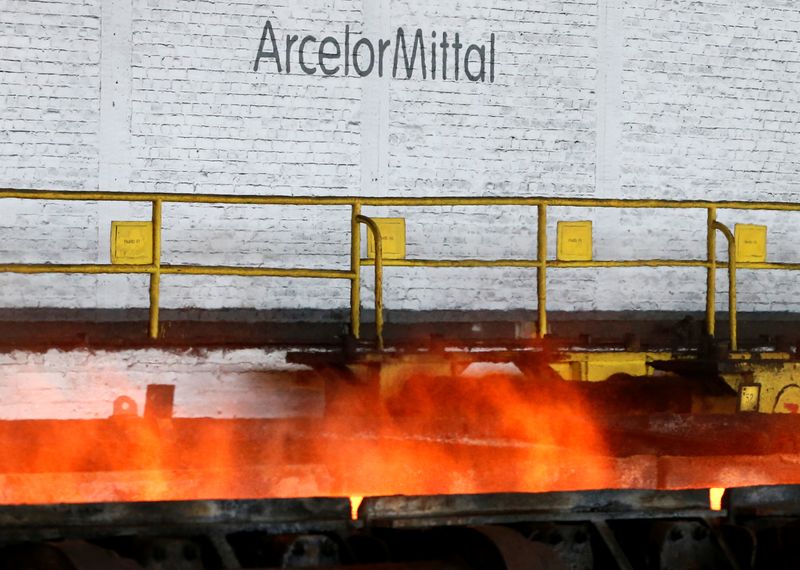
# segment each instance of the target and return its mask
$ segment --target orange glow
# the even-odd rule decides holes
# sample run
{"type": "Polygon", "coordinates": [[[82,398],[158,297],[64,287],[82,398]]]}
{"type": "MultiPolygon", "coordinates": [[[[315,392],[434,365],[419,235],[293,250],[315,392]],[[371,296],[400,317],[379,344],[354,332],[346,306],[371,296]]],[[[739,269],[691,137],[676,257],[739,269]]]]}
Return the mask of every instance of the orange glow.
{"type": "Polygon", "coordinates": [[[606,486],[611,483],[603,438],[592,421],[589,408],[570,384],[509,375],[445,378],[414,374],[379,405],[363,402],[358,391],[338,394],[317,440],[316,455],[331,471],[342,486],[342,495],[359,495],[524,492],[588,489],[606,486]]]}
{"type": "Polygon", "coordinates": [[[709,491],[710,510],[717,511],[722,511],[722,499],[726,488],[711,488],[709,491]]]}
{"type": "Polygon", "coordinates": [[[529,492],[605,488],[617,484],[603,438],[592,420],[591,408],[571,383],[510,374],[458,377],[427,376],[416,370],[401,377],[389,396],[379,397],[377,389],[345,378],[329,378],[328,411],[324,419],[266,420],[148,420],[131,416],[100,420],[0,422],[0,503],[32,503],[332,496],[351,497],[354,516],[363,496],[406,494],[529,492]]]}

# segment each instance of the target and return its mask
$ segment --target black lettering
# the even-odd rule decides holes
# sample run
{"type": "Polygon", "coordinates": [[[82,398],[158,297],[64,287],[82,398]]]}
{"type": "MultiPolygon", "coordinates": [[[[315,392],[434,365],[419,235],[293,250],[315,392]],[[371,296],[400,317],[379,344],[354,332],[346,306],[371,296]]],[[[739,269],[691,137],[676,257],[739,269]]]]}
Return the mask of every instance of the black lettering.
{"type": "Polygon", "coordinates": [[[345,30],[345,46],[344,50],[345,62],[345,76],[349,76],[350,58],[350,30],[349,25],[346,25],[345,30]]]}
{"type": "Polygon", "coordinates": [[[318,59],[319,67],[325,75],[330,76],[335,74],[339,71],[340,67],[339,65],[331,69],[326,66],[325,61],[328,60],[338,59],[341,55],[341,51],[339,43],[335,38],[328,36],[321,41],[319,47],[318,59]],[[334,53],[329,54],[325,52],[325,47],[329,44],[334,47],[334,53]]]}
{"type": "Polygon", "coordinates": [[[413,73],[415,61],[417,56],[417,50],[419,49],[422,68],[422,78],[425,79],[427,75],[424,50],[424,44],[422,30],[418,29],[416,30],[410,61],[408,57],[407,48],[404,32],[402,28],[398,28],[396,39],[394,62],[393,71],[393,76],[396,78],[399,59],[399,51],[402,46],[404,63],[406,71],[406,78],[410,79],[413,73]]]}
{"type": "Polygon", "coordinates": [[[443,31],[442,38],[442,42],[439,44],[442,49],[442,79],[447,80],[447,49],[450,45],[447,41],[447,33],[443,31]]]}
{"type": "Polygon", "coordinates": [[[460,58],[459,56],[461,47],[463,47],[459,40],[459,35],[457,32],[455,35],[455,41],[453,44],[455,51],[454,61],[455,69],[455,80],[459,80],[459,70],[460,58]]]}
{"type": "Polygon", "coordinates": [[[317,39],[311,35],[304,37],[300,44],[299,49],[299,63],[302,70],[307,74],[312,75],[316,72],[316,68],[312,67],[306,66],[304,59],[304,51],[306,44],[310,42],[315,43],[317,39]]]}
{"type": "Polygon", "coordinates": [[[422,80],[427,79],[429,69],[431,79],[437,79],[437,67],[443,80],[448,80],[448,62],[456,81],[460,80],[461,69],[470,81],[481,82],[496,82],[496,34],[491,32],[488,44],[461,44],[459,33],[454,33],[454,41],[449,41],[447,32],[431,31],[430,43],[426,46],[422,29],[415,29],[412,48],[408,47],[405,31],[402,27],[397,28],[392,62],[386,63],[387,52],[392,46],[392,40],[378,39],[376,46],[365,36],[351,45],[351,27],[346,24],[343,47],[338,37],[327,36],[318,41],[315,36],[286,35],[285,50],[278,48],[275,32],[271,19],[266,19],[253,67],[257,72],[265,60],[274,60],[278,73],[292,73],[292,50],[297,49],[299,66],[306,75],[315,75],[318,67],[325,76],[337,75],[344,66],[344,75],[349,76],[351,65],[359,77],[365,77],[373,72],[377,63],[379,77],[383,77],[385,65],[391,65],[391,76],[397,79],[401,56],[406,79],[411,79],[418,67],[421,71],[422,80]],[[316,56],[315,66],[306,61],[307,49],[312,49],[316,56]],[[430,48],[430,59],[426,58],[425,48],[430,48]],[[285,54],[284,66],[280,58],[282,50],[285,54]],[[318,49],[314,50],[307,44],[318,44],[318,49]]]}
{"type": "Polygon", "coordinates": [[[286,74],[290,73],[291,65],[291,48],[294,43],[299,39],[299,35],[287,35],[286,40],[286,56],[285,60],[286,64],[286,74]]]}
{"type": "Polygon", "coordinates": [[[478,46],[472,43],[466,50],[464,58],[464,71],[470,81],[485,81],[485,46],[478,46]],[[477,75],[473,75],[470,70],[470,53],[475,52],[479,53],[480,63],[480,70],[477,75]]]}
{"type": "Polygon", "coordinates": [[[258,71],[259,64],[261,58],[274,57],[277,67],[278,73],[282,72],[276,40],[272,26],[269,20],[267,20],[262,34],[254,65],[254,71],[258,71]],[[265,53],[264,48],[268,33],[270,40],[272,50],[265,53]]]}
{"type": "Polygon", "coordinates": [[[364,77],[370,74],[374,68],[375,58],[374,48],[370,41],[365,38],[361,38],[354,46],[354,52],[353,65],[355,70],[360,77],[364,77]],[[359,62],[359,51],[362,46],[367,46],[369,53],[369,64],[366,69],[363,70],[359,62]]]}
{"type": "Polygon", "coordinates": [[[490,82],[494,84],[495,76],[495,35],[493,32],[490,37],[490,82]]]}
{"type": "Polygon", "coordinates": [[[380,38],[378,42],[379,56],[379,77],[383,77],[383,71],[384,57],[386,49],[390,46],[391,42],[390,40],[380,40],[380,38]]]}
{"type": "Polygon", "coordinates": [[[436,31],[432,31],[432,37],[434,40],[431,44],[431,78],[434,79],[436,78],[436,50],[437,44],[435,40],[436,37],[436,31]]]}

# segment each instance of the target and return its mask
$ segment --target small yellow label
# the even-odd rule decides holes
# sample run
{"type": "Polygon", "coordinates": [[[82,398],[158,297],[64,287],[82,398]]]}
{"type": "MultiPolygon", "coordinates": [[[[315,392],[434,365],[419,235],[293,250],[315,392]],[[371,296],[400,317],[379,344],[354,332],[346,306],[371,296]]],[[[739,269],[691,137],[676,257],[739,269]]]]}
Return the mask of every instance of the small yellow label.
{"type": "Polygon", "coordinates": [[[567,261],[587,261],[592,260],[593,249],[592,238],[592,221],[577,221],[575,222],[558,222],[557,229],[557,256],[558,260],[567,261]]]}
{"type": "Polygon", "coordinates": [[[741,385],[739,393],[739,410],[745,412],[757,412],[759,408],[760,392],[760,385],[753,384],[751,385],[741,385]]]}
{"type": "Polygon", "coordinates": [[[766,261],[767,232],[767,227],[761,225],[735,224],[736,260],[739,262],[762,262],[766,261]]]}
{"type": "Polygon", "coordinates": [[[111,227],[111,262],[115,264],[144,265],[152,263],[152,222],[144,222],[114,221],[111,227]]]}
{"type": "MultiPolygon", "coordinates": [[[[406,227],[404,218],[372,218],[376,223],[381,233],[382,241],[382,254],[384,259],[403,259],[406,255],[406,227]]],[[[367,254],[370,259],[375,258],[375,250],[370,230],[367,235],[367,254]]]]}

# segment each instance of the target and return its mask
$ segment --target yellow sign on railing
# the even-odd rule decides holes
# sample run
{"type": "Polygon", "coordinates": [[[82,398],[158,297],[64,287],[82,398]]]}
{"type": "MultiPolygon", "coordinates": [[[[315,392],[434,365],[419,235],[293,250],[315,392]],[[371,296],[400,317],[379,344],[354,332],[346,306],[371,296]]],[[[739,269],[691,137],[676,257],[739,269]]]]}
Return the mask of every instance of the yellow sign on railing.
{"type": "MultiPolygon", "coordinates": [[[[379,228],[382,236],[383,254],[383,259],[404,259],[406,256],[406,227],[404,218],[372,218],[379,228]]],[[[367,258],[375,259],[375,246],[373,240],[368,240],[367,258]]]]}
{"type": "Polygon", "coordinates": [[[152,263],[153,259],[152,222],[114,221],[111,227],[111,264],[141,264],[148,265],[152,263]]]}
{"type": "Polygon", "coordinates": [[[563,221],[557,223],[557,259],[563,261],[588,261],[592,259],[593,248],[592,233],[592,221],[579,221],[571,222],[563,221]]]}
{"type": "Polygon", "coordinates": [[[737,262],[765,262],[767,257],[767,227],[762,225],[736,224],[735,229],[736,255],[737,262]]]}

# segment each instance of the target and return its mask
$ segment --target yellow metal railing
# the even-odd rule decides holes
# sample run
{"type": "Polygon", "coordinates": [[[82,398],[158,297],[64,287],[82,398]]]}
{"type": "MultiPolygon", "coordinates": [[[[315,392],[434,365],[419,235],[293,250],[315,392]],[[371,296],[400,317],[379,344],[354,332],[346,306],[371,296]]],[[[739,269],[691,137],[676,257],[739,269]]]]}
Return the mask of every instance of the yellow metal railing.
{"type": "MultiPolygon", "coordinates": [[[[376,333],[377,348],[382,351],[384,347],[383,332],[384,321],[383,318],[383,289],[382,285],[383,277],[383,252],[382,237],[380,229],[377,223],[370,218],[362,215],[356,215],[355,218],[358,223],[362,223],[366,225],[368,229],[368,233],[373,241],[375,254],[374,263],[375,268],[374,273],[374,282],[376,333]]],[[[356,298],[356,305],[360,305],[360,298],[356,298]]],[[[359,335],[354,333],[357,339],[359,335]]]]}
{"type": "Polygon", "coordinates": [[[244,196],[203,194],[127,193],[2,189],[0,198],[31,200],[145,202],[152,205],[152,263],[144,265],[92,264],[0,264],[0,272],[29,273],[150,274],[150,336],[155,339],[159,333],[160,275],[222,275],[338,279],[350,280],[351,332],[356,338],[360,337],[360,277],[362,265],[375,265],[375,307],[378,346],[383,347],[383,304],[382,293],[383,267],[505,267],[536,268],[537,274],[538,336],[543,337],[547,331],[547,292],[546,277],[548,268],[665,267],[703,267],[707,269],[706,312],[706,331],[711,336],[715,336],[716,308],[716,269],[727,268],[729,275],[730,342],[732,350],[737,350],[736,295],[736,268],[751,269],[800,270],[800,263],[736,263],[735,235],[717,220],[717,210],[800,211],[800,204],[778,202],[629,200],[527,197],[485,197],[413,198],[244,196]],[[349,206],[351,210],[350,270],[324,269],[189,265],[166,265],[161,263],[162,207],[164,203],[317,206],[349,206]],[[383,259],[379,226],[362,212],[362,208],[380,206],[416,207],[463,206],[516,206],[537,208],[537,259],[383,259]],[[611,260],[565,261],[547,259],[547,207],[663,209],[701,209],[707,211],[707,259],[685,260],[654,259],[617,261],[611,260]],[[368,227],[368,236],[375,241],[376,259],[361,258],[361,224],[368,227]],[[728,242],[729,262],[719,262],[716,257],[716,231],[722,231],[728,242]]]}

